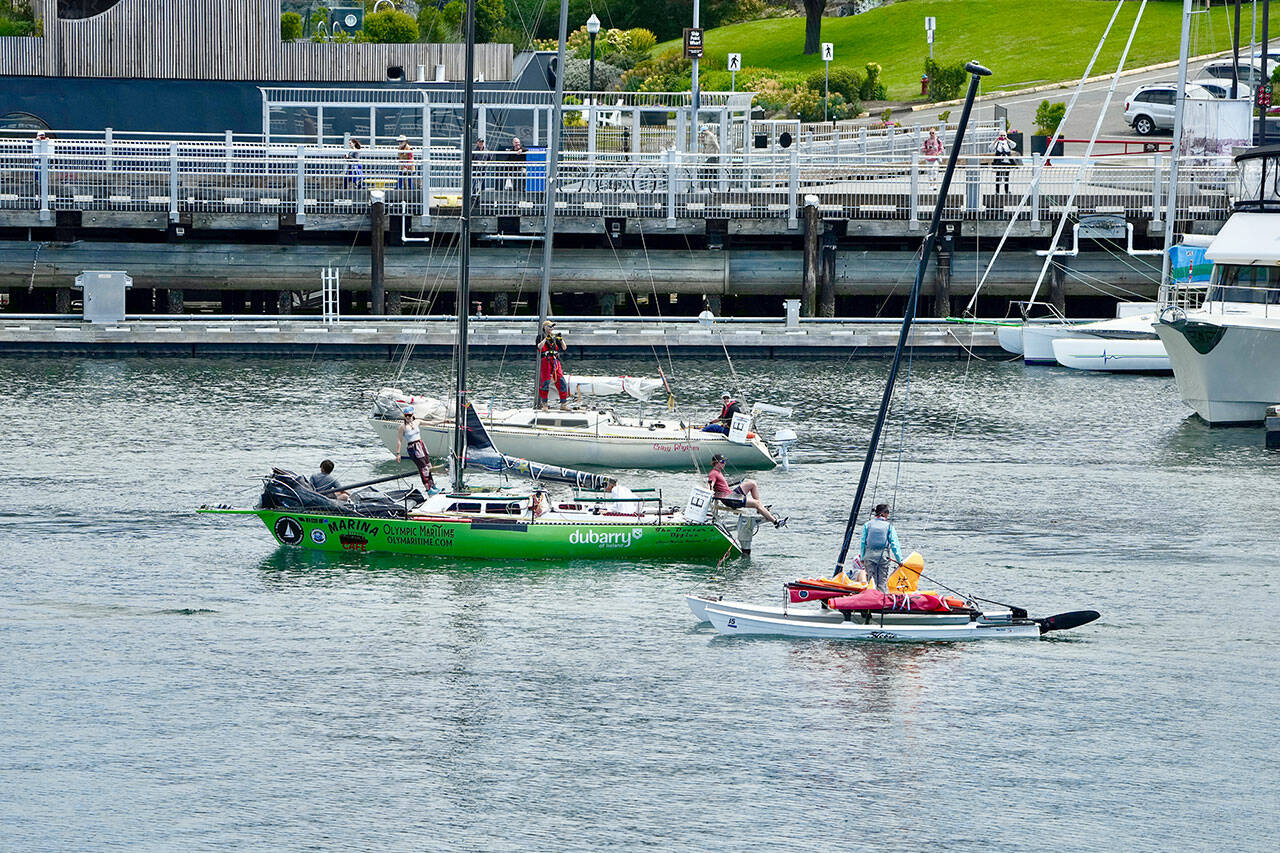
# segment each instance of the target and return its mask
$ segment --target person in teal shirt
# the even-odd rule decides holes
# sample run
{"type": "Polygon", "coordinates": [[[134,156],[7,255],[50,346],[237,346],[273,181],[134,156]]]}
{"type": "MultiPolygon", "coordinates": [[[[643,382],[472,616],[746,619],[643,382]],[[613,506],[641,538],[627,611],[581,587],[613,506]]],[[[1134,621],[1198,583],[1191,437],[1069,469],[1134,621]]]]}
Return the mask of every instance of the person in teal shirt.
{"type": "Polygon", "coordinates": [[[889,506],[883,503],[876,506],[872,518],[863,525],[860,548],[860,555],[863,565],[862,579],[869,581],[877,590],[886,591],[887,581],[890,574],[889,557],[890,553],[895,563],[901,563],[902,557],[895,529],[889,521],[889,506]]]}

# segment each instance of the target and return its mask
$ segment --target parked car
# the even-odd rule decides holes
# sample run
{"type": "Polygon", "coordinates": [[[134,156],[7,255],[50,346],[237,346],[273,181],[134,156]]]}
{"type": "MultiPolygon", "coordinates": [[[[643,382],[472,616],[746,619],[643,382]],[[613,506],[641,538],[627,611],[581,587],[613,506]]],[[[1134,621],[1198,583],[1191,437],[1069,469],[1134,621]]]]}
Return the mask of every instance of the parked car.
{"type": "MultiPolygon", "coordinates": [[[[1237,65],[1229,58],[1212,61],[1205,65],[1198,76],[1204,78],[1212,78],[1229,82],[1235,75],[1242,82],[1256,88],[1262,81],[1262,62],[1261,57],[1252,58],[1242,57],[1237,65]]],[[[1269,70],[1273,65],[1269,62],[1269,70]]]]}
{"type": "MultiPolygon", "coordinates": [[[[1173,126],[1176,95],[1176,83],[1157,83],[1141,86],[1132,93],[1125,103],[1124,119],[1139,135],[1148,135],[1158,130],[1171,130],[1173,126]]],[[[1200,86],[1188,83],[1185,92],[1188,97],[1208,99],[1214,97],[1210,92],[1200,86]]]]}
{"type": "MultiPolygon", "coordinates": [[[[1216,98],[1226,99],[1230,96],[1232,85],[1231,79],[1223,80],[1215,78],[1203,78],[1191,81],[1189,85],[1197,85],[1205,89],[1216,98]]],[[[1237,97],[1252,101],[1254,97],[1254,88],[1240,80],[1237,85],[1237,97]]]]}

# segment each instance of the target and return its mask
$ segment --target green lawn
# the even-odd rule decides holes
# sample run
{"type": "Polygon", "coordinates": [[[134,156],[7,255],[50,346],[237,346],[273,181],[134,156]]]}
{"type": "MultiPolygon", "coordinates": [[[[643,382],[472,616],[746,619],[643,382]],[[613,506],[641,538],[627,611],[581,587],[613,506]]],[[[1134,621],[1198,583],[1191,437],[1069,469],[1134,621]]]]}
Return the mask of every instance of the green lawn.
{"type": "MultiPolygon", "coordinates": [[[[880,62],[890,99],[919,97],[919,81],[928,52],[924,29],[925,15],[937,17],[935,57],[940,62],[980,61],[994,72],[984,83],[984,91],[1074,80],[1082,73],[1116,5],[1106,0],[904,0],[857,16],[823,19],[821,40],[835,43],[834,64],[860,68],[868,61],[880,62]]],[[[823,64],[817,56],[803,56],[804,18],[765,19],[706,31],[704,68],[724,69],[728,52],[742,53],[742,66],[787,71],[820,70],[823,64]]],[[[1177,59],[1181,2],[1149,2],[1125,66],[1129,68],[1177,59]]],[[[1211,14],[1193,16],[1191,55],[1230,49],[1229,9],[1215,5],[1211,14]]],[[[1093,71],[1095,75],[1114,72],[1140,3],[1131,2],[1124,5],[1093,71]]],[[[654,53],[680,45],[679,40],[659,44],[654,53]]]]}

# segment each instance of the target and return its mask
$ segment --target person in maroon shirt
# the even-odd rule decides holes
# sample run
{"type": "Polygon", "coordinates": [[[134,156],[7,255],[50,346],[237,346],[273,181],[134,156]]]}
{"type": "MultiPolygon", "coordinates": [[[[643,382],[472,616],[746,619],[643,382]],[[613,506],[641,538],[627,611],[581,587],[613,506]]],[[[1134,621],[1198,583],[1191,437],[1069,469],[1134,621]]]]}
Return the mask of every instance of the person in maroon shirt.
{"type": "Polygon", "coordinates": [[[775,517],[761,501],[758,486],[754,480],[746,479],[734,486],[730,486],[723,472],[727,458],[717,452],[712,458],[713,465],[708,477],[708,484],[712,491],[715,499],[727,507],[737,509],[745,506],[754,509],[763,517],[777,528],[784,526],[788,521],[788,517],[775,517]]]}

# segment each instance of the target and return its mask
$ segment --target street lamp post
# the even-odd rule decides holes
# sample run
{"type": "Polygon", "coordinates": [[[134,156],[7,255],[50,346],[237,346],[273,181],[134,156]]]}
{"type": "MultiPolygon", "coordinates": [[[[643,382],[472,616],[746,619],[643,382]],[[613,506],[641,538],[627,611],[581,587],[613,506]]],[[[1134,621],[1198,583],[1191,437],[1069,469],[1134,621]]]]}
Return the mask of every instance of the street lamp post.
{"type": "Polygon", "coordinates": [[[600,21],[596,15],[592,14],[586,22],[586,27],[589,37],[589,48],[590,52],[589,65],[589,88],[593,93],[595,90],[594,71],[595,67],[595,48],[596,38],[600,28],[600,21]]]}

